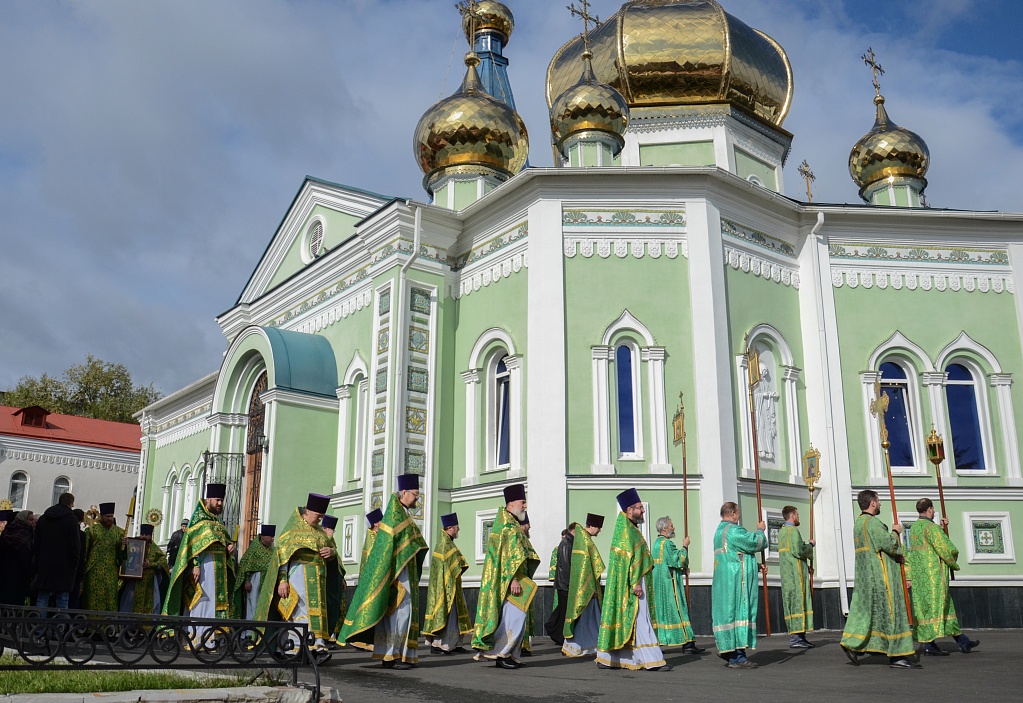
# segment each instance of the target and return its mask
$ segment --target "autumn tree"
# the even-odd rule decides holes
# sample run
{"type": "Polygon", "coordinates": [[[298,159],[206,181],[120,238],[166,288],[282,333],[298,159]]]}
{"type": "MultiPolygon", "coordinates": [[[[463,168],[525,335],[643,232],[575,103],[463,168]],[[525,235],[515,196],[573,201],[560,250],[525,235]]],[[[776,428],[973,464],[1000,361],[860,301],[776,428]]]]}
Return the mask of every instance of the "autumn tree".
{"type": "Polygon", "coordinates": [[[59,378],[45,374],[38,378],[28,376],[21,378],[15,388],[3,394],[3,404],[18,407],[38,405],[52,412],[122,422],[134,422],[133,415],[162,396],[153,386],[135,385],[128,369],[123,364],[104,362],[88,354],[85,363],[74,365],[64,371],[59,378]]]}

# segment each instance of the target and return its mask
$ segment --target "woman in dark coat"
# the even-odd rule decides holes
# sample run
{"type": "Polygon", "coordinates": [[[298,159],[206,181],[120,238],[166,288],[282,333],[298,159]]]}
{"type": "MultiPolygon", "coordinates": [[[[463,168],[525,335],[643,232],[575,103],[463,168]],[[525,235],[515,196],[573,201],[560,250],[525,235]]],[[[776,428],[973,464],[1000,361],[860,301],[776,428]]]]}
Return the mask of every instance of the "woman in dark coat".
{"type": "Polygon", "coordinates": [[[32,576],[33,539],[32,512],[27,509],[18,513],[13,521],[8,524],[0,536],[0,576],[0,604],[21,606],[26,604],[29,593],[32,576]]]}

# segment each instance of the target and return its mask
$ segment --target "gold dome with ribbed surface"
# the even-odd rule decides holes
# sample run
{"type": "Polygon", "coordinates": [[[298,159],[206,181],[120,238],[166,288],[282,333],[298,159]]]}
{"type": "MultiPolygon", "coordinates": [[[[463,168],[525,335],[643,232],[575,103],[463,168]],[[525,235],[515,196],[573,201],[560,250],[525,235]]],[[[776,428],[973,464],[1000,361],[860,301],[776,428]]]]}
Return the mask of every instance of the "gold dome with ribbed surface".
{"type": "Polygon", "coordinates": [[[885,98],[879,95],[873,100],[878,108],[874,127],[856,143],[851,152],[849,162],[850,174],[859,187],[861,196],[870,185],[891,177],[904,177],[920,179],[926,184],[925,175],[929,167],[929,150],[923,139],[917,134],[894,123],[888,116],[884,106],[885,98]]]}
{"type": "MultiPolygon", "coordinates": [[[[504,44],[507,45],[514,28],[514,18],[510,9],[502,3],[495,0],[481,0],[476,4],[477,16],[476,31],[496,31],[504,37],[504,44]]],[[[475,37],[470,36],[469,15],[463,15],[462,27],[468,41],[472,45],[475,37]]]]}
{"type": "Polygon", "coordinates": [[[629,120],[629,108],[623,96],[611,86],[596,81],[589,59],[584,57],[584,68],[579,82],[566,90],[557,98],[550,111],[552,133],[558,150],[570,136],[587,132],[598,132],[610,135],[617,141],[619,152],[624,142],[624,136],[629,120]]]}
{"type": "MultiPolygon", "coordinates": [[[[634,0],[622,6],[618,12],[590,34],[590,48],[594,56],[593,68],[596,79],[617,89],[625,98],[630,108],[670,106],[727,102],[749,111],[767,123],[778,126],[783,122],[791,104],[793,87],[791,67],[785,52],[773,39],[725,12],[716,0],[634,0]]],[[[562,46],[549,65],[547,79],[547,100],[550,107],[556,98],[576,81],[578,61],[584,50],[583,38],[577,37],[562,46]]]]}
{"type": "Polygon", "coordinates": [[[473,53],[466,58],[467,72],[462,84],[454,94],[436,103],[423,114],[416,128],[413,145],[417,161],[425,174],[424,183],[427,189],[450,167],[489,169],[504,177],[509,177],[521,171],[526,162],[528,154],[528,136],[525,125],[517,112],[504,103],[487,94],[482,87],[476,68],[479,60],[473,53]]]}

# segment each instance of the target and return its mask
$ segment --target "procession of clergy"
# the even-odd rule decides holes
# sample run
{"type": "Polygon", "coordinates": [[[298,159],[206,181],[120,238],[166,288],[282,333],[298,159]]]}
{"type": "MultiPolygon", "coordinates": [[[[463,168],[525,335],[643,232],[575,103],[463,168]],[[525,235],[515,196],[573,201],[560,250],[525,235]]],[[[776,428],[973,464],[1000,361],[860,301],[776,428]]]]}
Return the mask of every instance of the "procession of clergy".
{"type": "MultiPolygon", "coordinates": [[[[444,515],[438,544],[434,545],[425,613],[421,609],[418,585],[428,546],[411,514],[419,500],[419,476],[402,474],[385,510],[372,510],[356,589],[350,604],[344,604],[344,576],[333,535],[338,518],[327,516],[328,497],[310,493],[305,508],[296,508],[279,538],[273,525],[264,525],[239,562],[234,559],[234,543],[221,519],[226,487],[211,483],[179,537],[170,563],[152,539],[152,525],[141,526],[148,543],[143,578],[123,586],[117,603],[116,567],[87,571],[85,588],[108,594],[111,609],[206,618],[280,619],[308,624],[316,653],[347,644],[367,650],[388,669],[403,670],[417,666],[420,624],[434,654],[469,653],[462,645],[470,634],[476,661],[491,661],[502,669],[519,669],[529,647],[539,557],[530,543],[525,485],[504,487],[505,508],[499,511],[488,539],[474,626],[470,620],[460,578],[469,565],[454,542],[459,533],[457,514],[444,515]]],[[[676,547],[674,525],[668,516],[656,521],[658,535],[651,550],[639,529],[646,512],[636,489],[617,495],[620,508],[606,565],[593,540],[603,527],[604,516],[588,513],[584,524],[571,523],[551,557],[549,577],[557,595],[544,629],[567,657],[595,655],[598,668],[670,672],[661,648],[680,646],[684,654],[699,654],[690,622],[684,576],[688,563],[688,536],[676,547]]],[[[961,633],[949,593],[949,571],[957,568],[958,551],[934,519],[934,507],[927,498],[916,502],[920,517],[910,529],[908,558],[903,556],[900,524],[890,529],[879,519],[880,503],[877,493],[866,489],[857,496],[861,513],[855,524],[856,585],[841,645],[853,665],[866,653],[888,655],[892,668],[916,669],[914,639],[924,644],[923,655],[945,656],[936,639],[949,635],[964,654],[980,644],[961,633]],[[912,626],[899,588],[901,564],[910,567],[913,583],[912,626]]],[[[712,620],[718,653],[729,668],[750,669],[758,666],[745,653],[755,648],[758,605],[756,555],[769,545],[764,522],[749,532],[741,525],[738,505],[725,502],[714,538],[712,620]]],[[[813,629],[809,563],[815,544],[801,539],[798,509],[787,505],[778,541],[784,611],[792,649],[813,649],[805,634],[813,629]]],[[[124,531],[105,522],[93,528],[117,532],[92,538],[89,545],[109,552],[112,566],[124,531]]]]}

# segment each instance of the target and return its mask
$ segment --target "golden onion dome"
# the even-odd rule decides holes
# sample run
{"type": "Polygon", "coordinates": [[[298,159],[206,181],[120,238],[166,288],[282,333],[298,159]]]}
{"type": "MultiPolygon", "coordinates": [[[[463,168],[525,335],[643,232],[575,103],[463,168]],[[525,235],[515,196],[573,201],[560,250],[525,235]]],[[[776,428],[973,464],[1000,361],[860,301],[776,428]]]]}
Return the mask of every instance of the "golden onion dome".
{"type": "Polygon", "coordinates": [[[930,156],[927,145],[919,135],[894,123],[888,116],[884,106],[885,98],[879,94],[874,100],[877,110],[874,127],[856,143],[850,154],[849,167],[852,178],[860,188],[861,196],[870,185],[891,177],[917,178],[926,182],[924,177],[929,167],[930,156]]]}
{"type": "Polygon", "coordinates": [[[486,93],[481,84],[476,68],[480,60],[471,52],[466,58],[467,72],[459,89],[452,95],[436,103],[423,114],[416,128],[413,145],[417,161],[425,174],[424,184],[428,191],[433,182],[442,175],[446,169],[458,168],[464,171],[491,171],[508,178],[522,170],[528,157],[528,135],[524,122],[515,110],[486,93]]]}
{"type": "Polygon", "coordinates": [[[578,82],[563,92],[555,101],[550,111],[552,133],[558,150],[569,137],[586,132],[598,132],[610,135],[618,142],[618,151],[622,147],[629,120],[629,107],[621,93],[609,85],[597,81],[594,76],[589,56],[584,53],[584,67],[582,75],[578,82]]]}
{"type": "MultiPolygon", "coordinates": [[[[716,0],[632,0],[589,35],[595,78],[617,89],[625,98],[630,108],[673,106],[714,103],[729,103],[748,111],[769,124],[781,126],[791,105],[793,86],[791,67],[785,52],[773,39],[725,12],[716,0]]],[[[550,63],[547,76],[547,98],[548,106],[577,80],[577,63],[584,50],[583,39],[577,36],[560,48],[550,63]]]]}
{"type": "MultiPolygon", "coordinates": [[[[476,31],[495,31],[503,36],[506,46],[514,28],[514,18],[510,9],[502,3],[495,0],[480,0],[477,4],[477,18],[476,31]]],[[[470,36],[469,15],[465,14],[462,21],[463,30],[470,45],[474,44],[474,37],[470,36]]]]}

